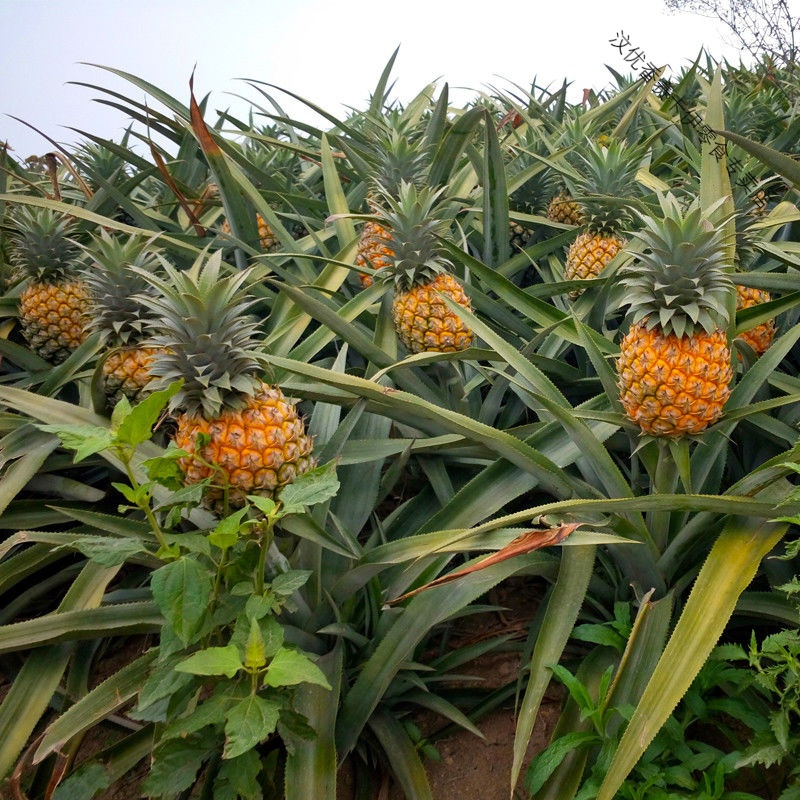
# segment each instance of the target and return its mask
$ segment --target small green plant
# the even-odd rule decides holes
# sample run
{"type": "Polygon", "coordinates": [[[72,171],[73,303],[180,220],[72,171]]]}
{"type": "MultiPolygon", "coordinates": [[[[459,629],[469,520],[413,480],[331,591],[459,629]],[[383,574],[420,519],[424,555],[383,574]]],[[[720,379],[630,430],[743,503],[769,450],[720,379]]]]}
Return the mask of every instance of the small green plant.
{"type": "Polygon", "coordinates": [[[768,724],[760,726],[737,762],[737,767],[747,766],[778,767],[783,771],[783,791],[778,800],[797,800],[800,796],[800,630],[788,629],[766,636],[759,644],[754,632],[747,650],[739,646],[727,646],[723,652],[728,659],[745,661],[748,666],[748,683],[756,695],[755,702],[762,698],[768,724]]]}
{"type": "MultiPolygon", "coordinates": [[[[150,798],[175,798],[199,783],[206,787],[202,796],[228,800],[262,798],[264,786],[273,778],[281,749],[316,735],[304,716],[295,710],[295,693],[305,684],[331,689],[326,676],[277,619],[312,573],[288,568],[275,542],[275,531],[285,516],[305,514],[306,508],[335,496],[339,486],[333,462],[310,470],[282,489],[275,499],[251,495],[244,506],[204,529],[187,523],[193,511],[199,510],[204,485],[182,486],[176,459],[187,454],[173,446],[157,457],[137,461],[137,448],[146,442],[168,399],[180,386],[174,383],[169,389],[154,393],[133,408],[124,398],[114,409],[110,428],[87,425],[45,425],[40,428],[58,435],[66,447],[75,451],[75,461],[104,450],[115,454],[128,483],[113,483],[126,501],[118,511],[145,517],[151,536],[123,537],[81,536],[72,544],[85,555],[104,564],[118,564],[139,553],[154,557],[163,562],[150,575],[150,590],[164,621],[157,645],[147,656],[131,717],[152,730],[152,764],[142,790],[150,798]]],[[[95,765],[84,765],[59,786],[58,800],[75,796],[91,798],[103,782],[95,765]]],[[[57,745],[56,735],[43,744],[57,745]]]]}
{"type": "MultiPolygon", "coordinates": [[[[797,754],[800,737],[797,732],[800,713],[800,631],[784,630],[758,642],[754,633],[748,650],[731,643],[716,648],[665,725],[660,730],[616,795],[621,800],[765,800],[796,800],[800,795],[800,786],[797,754]],[[762,773],[747,769],[757,765],[781,773],[781,794],[771,792],[762,773]],[[756,794],[730,788],[747,770],[753,779],[764,779],[756,794]]],[[[582,726],[554,738],[548,747],[533,759],[527,772],[527,787],[531,797],[537,797],[561,763],[574,751],[585,751],[587,768],[575,796],[576,800],[592,800],[599,788],[618,743],[622,727],[620,722],[629,718],[632,708],[613,706],[614,664],[604,669],[593,688],[560,664],[552,666],[553,676],[565,686],[582,726]]],[[[630,629],[630,615],[625,604],[617,603],[613,621],[577,626],[574,637],[599,645],[595,652],[621,653],[630,629]]]]}

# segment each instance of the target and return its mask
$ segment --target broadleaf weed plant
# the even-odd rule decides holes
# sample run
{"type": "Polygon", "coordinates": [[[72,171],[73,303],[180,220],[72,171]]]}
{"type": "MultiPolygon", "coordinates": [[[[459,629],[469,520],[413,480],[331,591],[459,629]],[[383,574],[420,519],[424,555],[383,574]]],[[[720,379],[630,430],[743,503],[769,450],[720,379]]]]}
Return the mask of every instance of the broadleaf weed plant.
{"type": "MultiPolygon", "coordinates": [[[[754,631],[747,647],[732,642],[715,648],[690,688],[618,792],[619,800],[796,800],[800,794],[800,630],[785,629],[759,639],[754,631]]],[[[531,798],[546,796],[547,781],[567,757],[583,752],[586,766],[575,800],[590,800],[595,796],[619,740],[620,733],[633,708],[613,706],[614,664],[602,670],[598,678],[571,672],[565,665],[552,665],[553,677],[567,688],[567,703],[574,707],[583,726],[564,733],[556,732],[548,747],[532,760],[526,776],[527,789],[531,798]]],[[[613,621],[577,626],[573,638],[595,644],[594,656],[604,651],[612,661],[622,653],[625,637],[630,631],[630,613],[623,603],[616,603],[613,621]]]]}
{"type": "MultiPolygon", "coordinates": [[[[277,770],[275,752],[315,735],[304,716],[295,710],[294,697],[304,684],[331,689],[326,677],[310,655],[290,641],[278,617],[310,576],[310,571],[288,569],[273,537],[284,516],[304,514],[307,508],[335,496],[339,486],[333,461],[310,470],[285,487],[277,497],[249,496],[242,508],[230,509],[206,529],[193,529],[185,524],[188,513],[200,510],[204,485],[182,486],[177,459],[188,454],[171,444],[161,456],[140,461],[148,480],[139,480],[135,466],[137,447],[148,440],[169,398],[179,389],[179,382],[133,406],[123,399],[113,411],[110,428],[81,425],[44,425],[39,427],[57,435],[78,461],[96,452],[109,451],[117,457],[127,481],[112,483],[125,500],[118,511],[140,513],[147,521],[153,538],[78,537],[73,545],[85,555],[108,566],[142,552],[163,562],[150,574],[151,595],[164,620],[154,658],[138,690],[129,718],[152,730],[152,764],[141,791],[152,798],[180,798],[197,785],[204,786],[202,797],[260,798],[275,775],[262,774],[268,767],[277,770]]],[[[98,778],[96,770],[85,764],[60,784],[59,796],[94,796],[98,778]]]]}

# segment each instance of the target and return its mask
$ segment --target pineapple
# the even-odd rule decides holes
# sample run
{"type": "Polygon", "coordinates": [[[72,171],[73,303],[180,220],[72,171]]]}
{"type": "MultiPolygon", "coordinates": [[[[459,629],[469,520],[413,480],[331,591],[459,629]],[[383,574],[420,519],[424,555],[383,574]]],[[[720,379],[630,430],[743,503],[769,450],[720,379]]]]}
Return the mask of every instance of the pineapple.
{"type": "Polygon", "coordinates": [[[564,224],[579,225],[583,224],[585,220],[580,204],[570,195],[566,188],[562,187],[558,192],[549,202],[546,213],[546,218],[551,221],[564,224]]]}
{"type": "MultiPolygon", "coordinates": [[[[771,345],[776,333],[776,323],[772,318],[759,324],[752,328],[741,333],[737,337],[750,346],[757,355],[762,355],[771,345]]],[[[748,308],[770,301],[772,297],[768,291],[736,284],[737,299],[736,310],[748,308]]]]}
{"type": "Polygon", "coordinates": [[[87,332],[89,297],[88,287],[78,274],[80,247],[72,237],[74,230],[74,221],[48,208],[21,207],[13,216],[16,231],[10,236],[12,245],[11,260],[21,276],[28,279],[28,284],[20,296],[20,317],[22,333],[32,350],[44,359],[54,364],[61,363],[86,340],[87,332]]]}
{"type": "Polygon", "coordinates": [[[453,264],[444,256],[438,237],[446,230],[448,223],[442,203],[437,206],[442,192],[402,182],[396,199],[385,194],[381,221],[392,233],[392,265],[386,269],[387,279],[394,282],[394,294],[392,310],[394,326],[400,340],[411,353],[430,352],[454,352],[464,350],[472,344],[473,333],[444,302],[440,293],[445,295],[467,310],[471,310],[471,304],[462,286],[449,270],[453,264]]]}
{"type": "MultiPolygon", "coordinates": [[[[416,142],[400,122],[395,122],[395,128],[389,123],[388,129],[379,128],[376,134],[376,141],[369,156],[371,172],[367,194],[367,204],[372,213],[379,214],[385,205],[383,197],[397,198],[401,183],[423,184],[428,157],[426,149],[416,142]]],[[[377,270],[391,266],[393,259],[391,230],[375,219],[366,222],[361,232],[357,246],[356,264],[361,270],[365,267],[377,270]]],[[[371,274],[360,272],[359,277],[362,287],[367,288],[374,282],[371,274]]]]}
{"type": "Polygon", "coordinates": [[[726,270],[723,230],[704,221],[697,200],[683,213],[673,194],[662,199],[663,219],[641,216],[644,229],[634,235],[644,246],[644,252],[636,254],[636,263],[626,271],[622,284],[626,289],[625,303],[629,305],[630,329],[620,343],[620,356],[617,363],[621,401],[627,415],[647,435],[676,438],[699,433],[719,419],[730,393],[729,385],[732,377],[731,354],[726,335],[733,284],[726,270]]]}
{"type": "Polygon", "coordinates": [[[101,369],[103,391],[113,407],[124,396],[136,404],[146,396],[150,379],[149,367],[158,352],[155,348],[141,346],[144,337],[146,312],[138,297],[150,290],[150,285],[130,267],[154,272],[159,265],[157,257],[147,249],[147,243],[134,235],[122,240],[102,230],[86,249],[92,264],[84,273],[92,303],[89,328],[103,333],[107,350],[101,369]]]}
{"type": "MultiPolygon", "coordinates": [[[[759,256],[757,241],[764,236],[757,226],[758,221],[763,212],[752,200],[745,189],[737,182],[733,187],[733,197],[735,206],[739,212],[736,217],[736,245],[735,256],[737,271],[745,273],[752,270],[759,256]]],[[[745,342],[760,356],[769,348],[776,334],[777,327],[774,320],[770,319],[740,334],[737,338],[745,342]]],[[[748,308],[770,301],[772,297],[768,291],[736,284],[737,301],[736,310],[748,308]]]]}
{"type": "MultiPolygon", "coordinates": [[[[393,262],[393,252],[391,248],[392,235],[390,230],[373,220],[368,220],[361,231],[357,247],[356,266],[362,270],[366,267],[377,270],[390,266],[393,262]]],[[[373,283],[373,276],[362,271],[359,275],[359,279],[363,288],[369,288],[373,283]]]]}
{"type": "MultiPolygon", "coordinates": [[[[507,171],[509,211],[532,215],[548,214],[550,208],[548,201],[559,211],[566,211],[566,206],[559,206],[560,201],[553,201],[553,193],[557,185],[558,177],[554,170],[543,165],[539,158],[549,155],[548,144],[537,127],[526,125],[519,130],[515,130],[509,139],[507,171]],[[529,176],[521,181],[523,175],[529,176]]],[[[509,223],[509,242],[511,254],[519,252],[529,245],[538,232],[510,216],[509,223]]]]}
{"type": "Polygon", "coordinates": [[[586,230],[577,237],[568,250],[565,266],[565,279],[570,280],[584,280],[597,277],[610,261],[625,246],[626,240],[621,231],[631,218],[625,204],[632,196],[635,184],[635,177],[642,154],[640,148],[628,148],[621,142],[610,140],[608,146],[601,146],[588,139],[578,155],[578,176],[567,179],[573,196],[579,199],[586,219],[586,230]]]}
{"type": "MultiPolygon", "coordinates": [[[[272,229],[261,214],[257,214],[256,218],[259,240],[262,248],[266,253],[276,252],[282,248],[272,229]]],[[[227,235],[231,235],[231,225],[226,219],[221,226],[221,231],[227,235]]]]}
{"type": "Polygon", "coordinates": [[[171,401],[175,424],[174,443],[189,454],[178,459],[188,485],[211,479],[203,497],[206,505],[219,513],[244,505],[246,494],[270,497],[314,465],[313,443],[293,402],[286,398],[279,387],[266,384],[260,377],[260,357],[257,340],[258,321],[247,313],[256,301],[246,295],[243,288],[251,271],[223,275],[219,250],[205,260],[203,255],[185,272],[165,264],[163,277],[135,268],[160,294],[142,296],[142,303],[151,311],[149,344],[160,349],[150,369],[153,376],[152,389],[163,389],[182,377],[183,385],[171,401]]]}

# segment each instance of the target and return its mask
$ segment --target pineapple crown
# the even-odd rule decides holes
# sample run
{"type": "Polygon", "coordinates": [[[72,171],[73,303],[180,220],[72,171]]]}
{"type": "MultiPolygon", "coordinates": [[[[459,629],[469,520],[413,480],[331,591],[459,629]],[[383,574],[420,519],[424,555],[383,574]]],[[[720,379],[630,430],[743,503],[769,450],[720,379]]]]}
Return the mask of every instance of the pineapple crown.
{"type": "Polygon", "coordinates": [[[632,234],[631,244],[638,242],[645,249],[641,252],[630,251],[635,257],[634,264],[621,272],[622,284],[627,290],[623,305],[628,305],[631,324],[643,322],[647,329],[658,327],[666,334],[674,333],[677,337],[690,336],[700,327],[709,333],[727,327],[730,320],[729,303],[733,287],[726,261],[724,222],[713,224],[704,218],[697,198],[683,211],[677,198],[669,194],[660,198],[663,216],[659,218],[640,213],[642,229],[632,234]]]}
{"type": "Polygon", "coordinates": [[[202,253],[189,269],[183,271],[165,263],[163,277],[138,267],[131,268],[156,290],[157,294],[140,294],[137,299],[149,310],[148,326],[149,336],[144,344],[163,350],[150,368],[153,389],[163,389],[182,377],[184,381],[181,390],[171,399],[170,409],[183,411],[190,416],[202,416],[209,420],[218,418],[224,411],[241,409],[261,388],[259,351],[257,337],[258,321],[248,313],[258,299],[246,294],[245,287],[252,274],[252,269],[226,275],[222,273],[221,250],[207,257],[202,253]]]}
{"type": "MultiPolygon", "coordinates": [[[[89,140],[78,145],[73,152],[73,158],[78,166],[78,170],[95,188],[99,188],[103,181],[110,181],[122,179],[129,176],[129,168],[128,163],[119,152],[106,145],[89,140]]],[[[128,135],[126,134],[120,146],[124,146],[127,142],[128,135]]]]}
{"type": "Polygon", "coordinates": [[[373,208],[380,202],[383,195],[398,197],[402,183],[418,185],[422,184],[430,159],[428,148],[401,129],[390,128],[378,135],[372,161],[373,172],[369,181],[368,196],[369,205],[373,208]]]}
{"type": "Polygon", "coordinates": [[[547,156],[549,152],[548,145],[539,130],[529,124],[520,129],[514,130],[512,136],[516,141],[511,148],[511,156],[507,168],[509,187],[509,205],[514,210],[532,214],[545,213],[549,202],[562,186],[560,175],[552,168],[543,164],[538,156],[547,156]],[[520,176],[530,172],[535,173],[520,184],[520,176]]]}
{"type": "Polygon", "coordinates": [[[150,243],[134,235],[122,240],[102,230],[83,248],[91,260],[91,267],[83,271],[82,276],[89,289],[94,309],[91,318],[90,327],[105,334],[116,345],[133,344],[143,338],[148,311],[140,299],[140,295],[152,293],[154,288],[142,276],[131,268],[137,268],[152,273],[161,265],[159,259],[149,247],[150,243]]]}
{"type": "Polygon", "coordinates": [[[636,190],[636,175],[645,150],[640,146],[629,146],[624,142],[606,135],[601,144],[587,137],[571,156],[575,172],[564,174],[565,183],[572,197],[580,202],[587,220],[587,229],[591,234],[614,235],[631,222],[630,201],[636,190]]]}
{"type": "Polygon", "coordinates": [[[445,216],[446,208],[452,209],[451,205],[442,203],[443,188],[436,190],[426,186],[419,186],[406,182],[401,182],[396,197],[389,191],[381,192],[382,207],[377,212],[378,222],[392,233],[392,241],[390,247],[393,254],[393,264],[381,271],[386,280],[393,280],[398,291],[406,291],[419,284],[429,282],[438,274],[451,271],[453,264],[445,255],[440,239],[447,231],[451,217],[445,216]]]}
{"type": "Polygon", "coordinates": [[[10,237],[12,245],[11,260],[22,276],[38,281],[57,283],[74,277],[81,253],[80,246],[73,237],[75,221],[64,214],[45,207],[32,207],[22,206],[13,213],[12,221],[17,230],[10,237]]]}

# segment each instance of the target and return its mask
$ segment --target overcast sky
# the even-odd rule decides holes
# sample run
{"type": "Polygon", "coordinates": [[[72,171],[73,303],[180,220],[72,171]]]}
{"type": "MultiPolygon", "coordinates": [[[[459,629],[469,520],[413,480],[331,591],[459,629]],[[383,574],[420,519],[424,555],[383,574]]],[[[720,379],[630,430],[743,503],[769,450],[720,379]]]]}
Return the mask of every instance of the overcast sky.
{"type": "MultiPolygon", "coordinates": [[[[246,78],[276,84],[344,117],[347,107],[363,108],[394,48],[400,48],[393,72],[396,99],[408,100],[431,81],[448,82],[455,101],[472,97],[480,90],[528,88],[532,79],[557,87],[565,77],[572,82],[572,100],[579,100],[584,86],[600,90],[612,81],[605,64],[632,75],[631,62],[637,52],[656,65],[669,64],[673,72],[691,61],[703,46],[738,63],[739,57],[720,25],[691,14],[667,15],[662,0],[606,0],[602,2],[401,0],[392,4],[369,0],[169,0],[0,0],[0,141],[7,140],[19,158],[48,151],[53,147],[41,136],[13,117],[26,121],[59,142],[70,146],[81,139],[70,127],[118,140],[128,122],[123,112],[97,103],[105,95],[97,88],[70,84],[76,82],[112,89],[141,102],[146,96],[140,89],[102,69],[80,63],[90,62],[132,73],[188,104],[188,80],[195,66],[195,93],[200,96],[211,93],[209,122],[217,119],[214,110],[227,108],[243,117],[249,101],[264,103],[246,78]],[[624,36],[629,43],[624,50],[610,43],[624,36]]],[[[311,115],[278,92],[274,93],[291,114],[311,121],[311,115]]]]}

